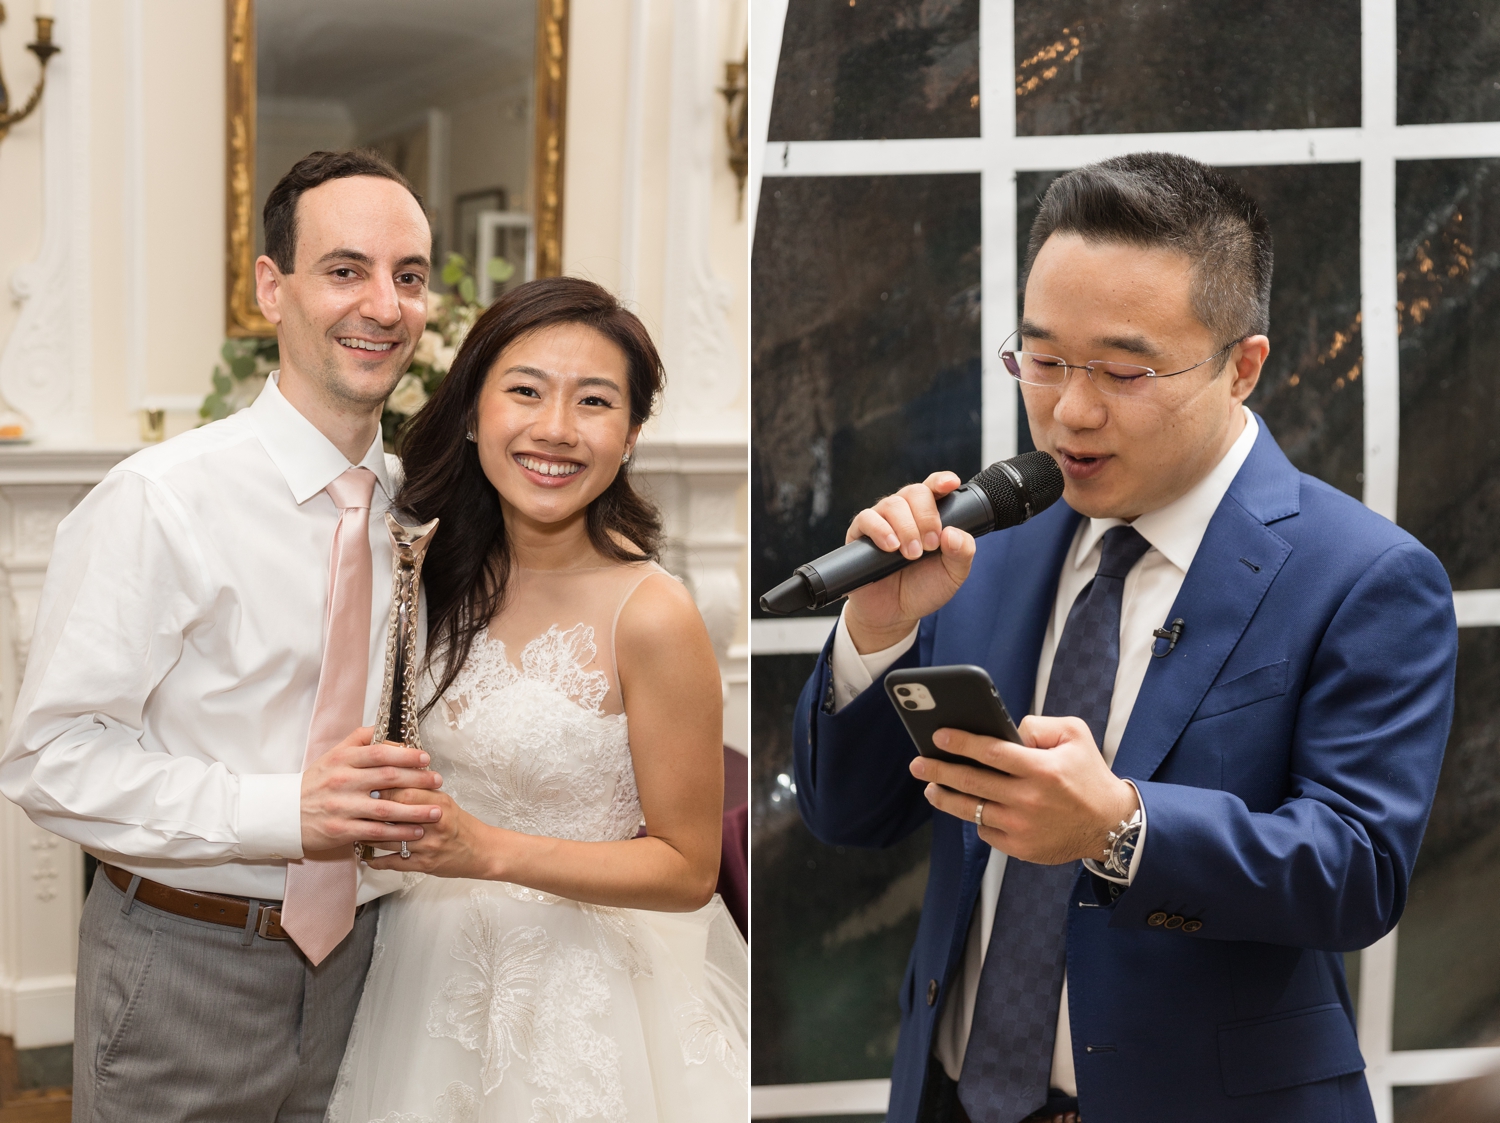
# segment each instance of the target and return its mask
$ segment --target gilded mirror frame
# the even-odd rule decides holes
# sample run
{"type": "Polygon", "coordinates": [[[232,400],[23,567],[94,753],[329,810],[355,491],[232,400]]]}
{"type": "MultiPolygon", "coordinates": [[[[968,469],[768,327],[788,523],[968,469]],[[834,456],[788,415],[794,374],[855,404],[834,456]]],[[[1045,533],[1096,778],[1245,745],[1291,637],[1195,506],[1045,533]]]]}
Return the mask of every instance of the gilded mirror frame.
{"type": "MultiPolygon", "coordinates": [[[[226,0],[226,334],[233,337],[272,336],[276,331],[261,313],[254,296],[254,202],[256,126],[256,77],[254,0],[226,0]]],[[[540,278],[560,274],[565,136],[569,0],[537,0],[534,118],[532,167],[536,248],[536,273],[540,278]]]]}

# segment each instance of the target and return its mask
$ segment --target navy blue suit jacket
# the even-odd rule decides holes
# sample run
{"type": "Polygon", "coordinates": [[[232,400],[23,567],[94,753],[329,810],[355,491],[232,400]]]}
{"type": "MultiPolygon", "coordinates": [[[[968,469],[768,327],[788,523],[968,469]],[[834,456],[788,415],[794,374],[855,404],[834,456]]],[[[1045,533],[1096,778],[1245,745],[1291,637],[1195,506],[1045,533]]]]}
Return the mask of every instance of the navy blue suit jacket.
{"type": "MultiPolygon", "coordinates": [[[[1366,947],[1396,925],[1432,801],[1452,715],[1457,636],[1450,586],[1439,561],[1409,535],[1347,496],[1292,467],[1263,424],[1255,445],[1213,517],[1171,612],[1186,623],[1176,650],[1151,662],[1112,767],[1139,787],[1150,825],[1134,882],[1122,894],[1080,869],[1067,920],[1067,963],[1072,1043],[1080,1100],[1089,1123],[1183,1120],[1251,1123],[1373,1119],[1340,952],[1366,947]],[[1159,914],[1199,921],[1200,926],[1165,926],[1159,914]]],[[[835,714],[827,647],[799,701],[795,742],[796,793],[805,823],[825,843],[887,847],[932,820],[931,861],[919,931],[899,998],[902,1015],[888,1120],[916,1120],[935,1024],[954,980],[989,851],[971,824],[933,811],[907,768],[915,750],[878,682],[835,714]]],[[[1021,527],[981,538],[971,576],[946,607],[921,622],[918,643],[895,666],[973,663],[987,668],[1012,713],[1030,713],[1039,656],[1062,565],[1080,517],[1061,502],[1021,527]]]]}

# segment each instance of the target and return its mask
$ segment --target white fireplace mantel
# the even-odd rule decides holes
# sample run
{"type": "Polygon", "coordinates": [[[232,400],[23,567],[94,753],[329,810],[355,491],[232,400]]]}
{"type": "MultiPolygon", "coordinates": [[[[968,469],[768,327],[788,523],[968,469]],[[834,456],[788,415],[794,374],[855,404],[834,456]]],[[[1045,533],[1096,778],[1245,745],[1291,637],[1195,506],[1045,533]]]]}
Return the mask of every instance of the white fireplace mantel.
{"type": "MultiPolygon", "coordinates": [[[[0,798],[0,1034],[12,1036],[18,1049],[69,1043],[73,1035],[73,998],[77,932],[82,902],[82,861],[78,847],[35,826],[18,807],[0,798]]],[[[58,524],[97,481],[132,450],[119,448],[75,450],[42,447],[0,446],[0,709],[6,735],[24,667],[44,577],[58,524]]]]}

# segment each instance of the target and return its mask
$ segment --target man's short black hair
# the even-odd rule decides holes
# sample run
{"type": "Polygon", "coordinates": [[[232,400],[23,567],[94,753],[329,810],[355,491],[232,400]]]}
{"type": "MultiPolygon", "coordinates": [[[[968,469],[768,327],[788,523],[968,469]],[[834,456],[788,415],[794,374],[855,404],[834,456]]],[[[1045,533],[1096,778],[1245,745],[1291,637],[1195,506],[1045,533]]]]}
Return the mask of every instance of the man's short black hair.
{"type": "Polygon", "coordinates": [[[1215,168],[1176,154],[1135,153],[1087,165],[1057,178],[1047,189],[1031,230],[1021,282],[1023,289],[1039,250],[1052,233],[1074,233],[1089,241],[1122,243],[1170,249],[1184,254],[1192,261],[1191,298],[1195,314],[1224,344],[1268,331],[1273,259],[1271,231],[1258,205],[1244,188],[1215,168]]]}
{"type": "Polygon", "coordinates": [[[296,207],[302,193],[331,180],[360,176],[374,176],[392,180],[408,190],[421,207],[422,199],[407,178],[379,153],[368,149],[356,149],[343,152],[315,151],[299,160],[276,184],[268,194],[263,213],[266,253],[284,275],[294,272],[296,236],[296,207]]]}

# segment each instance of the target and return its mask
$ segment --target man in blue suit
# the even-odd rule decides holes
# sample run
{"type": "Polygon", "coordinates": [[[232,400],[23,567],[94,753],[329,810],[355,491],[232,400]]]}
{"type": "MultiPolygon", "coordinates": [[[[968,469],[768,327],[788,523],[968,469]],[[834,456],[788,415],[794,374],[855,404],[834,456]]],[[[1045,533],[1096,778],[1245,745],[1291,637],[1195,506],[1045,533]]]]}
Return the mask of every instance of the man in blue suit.
{"type": "Polygon", "coordinates": [[[1034,441],[1063,467],[1066,502],[982,542],[939,523],[934,503],[960,483],[950,472],[907,487],[857,515],[848,533],[922,561],[853,594],[798,704],[795,774],[801,814],[826,843],[886,847],[932,821],[932,858],[919,932],[899,998],[903,1016],[888,1117],[892,1123],[998,1123],[1080,1117],[1091,1123],[1374,1120],[1340,953],[1370,945],[1397,924],[1435,789],[1452,714],[1456,629],[1450,586],[1436,558],[1398,527],[1289,464],[1263,423],[1244,407],[1268,353],[1271,234],[1254,200],[1219,172],[1182,157],[1142,153],[1069,172],[1049,188],[1030,236],[1022,326],[1001,357],[1021,387],[1034,441]],[[1024,714],[1021,746],[947,729],[934,740],[973,766],[920,758],[878,683],[888,669],[951,663],[985,666],[1012,713],[1024,714]]]}

